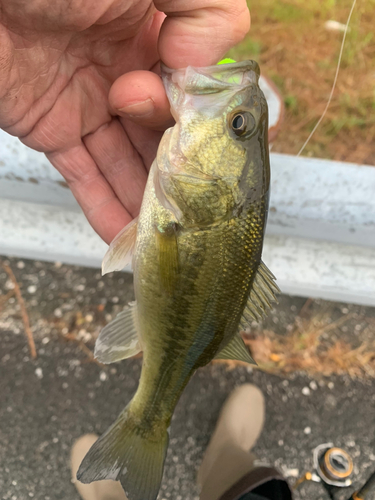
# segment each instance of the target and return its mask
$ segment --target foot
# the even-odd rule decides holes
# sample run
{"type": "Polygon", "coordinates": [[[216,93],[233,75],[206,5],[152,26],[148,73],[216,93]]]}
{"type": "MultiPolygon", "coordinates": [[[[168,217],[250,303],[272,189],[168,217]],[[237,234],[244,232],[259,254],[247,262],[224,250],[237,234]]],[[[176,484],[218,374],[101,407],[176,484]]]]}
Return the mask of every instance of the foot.
{"type": "Polygon", "coordinates": [[[201,486],[205,483],[212,469],[220,461],[220,457],[224,454],[229,455],[229,450],[239,449],[247,452],[252,449],[261,433],[264,423],[265,416],[264,405],[264,398],[260,390],[255,386],[251,384],[244,384],[233,391],[224,404],[219,417],[216,427],[206,451],[198,473],[198,484],[201,486]]]}
{"type": "Polygon", "coordinates": [[[86,434],[77,440],[73,446],[71,452],[71,461],[72,481],[82,499],[83,500],[128,500],[119,482],[110,480],[99,481],[88,484],[81,484],[76,478],[76,474],[81,463],[84,457],[94,443],[98,438],[98,436],[91,434],[86,434]]]}

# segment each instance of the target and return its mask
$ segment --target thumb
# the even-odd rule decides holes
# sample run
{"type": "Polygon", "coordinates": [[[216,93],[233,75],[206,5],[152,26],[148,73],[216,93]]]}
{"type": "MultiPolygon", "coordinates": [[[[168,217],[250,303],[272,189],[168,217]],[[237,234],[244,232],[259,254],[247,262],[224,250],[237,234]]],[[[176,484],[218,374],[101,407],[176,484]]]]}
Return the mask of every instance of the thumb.
{"type": "Polygon", "coordinates": [[[167,15],[161,28],[159,39],[159,52],[161,60],[170,68],[180,68],[188,66],[206,66],[217,63],[227,51],[242,40],[250,28],[250,14],[245,0],[154,0],[155,7],[167,15]]]}

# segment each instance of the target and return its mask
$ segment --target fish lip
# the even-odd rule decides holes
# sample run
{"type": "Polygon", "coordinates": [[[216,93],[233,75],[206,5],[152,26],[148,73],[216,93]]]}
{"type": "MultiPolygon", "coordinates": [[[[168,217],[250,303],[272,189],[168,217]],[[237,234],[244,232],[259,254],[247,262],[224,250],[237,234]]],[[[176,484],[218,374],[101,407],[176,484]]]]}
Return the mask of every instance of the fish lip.
{"type": "Polygon", "coordinates": [[[219,73],[231,72],[231,73],[239,70],[250,71],[254,71],[260,77],[260,70],[259,65],[256,61],[252,60],[246,60],[234,63],[229,63],[218,65],[214,65],[203,67],[198,67],[188,66],[185,68],[172,69],[167,66],[161,62],[160,65],[162,73],[168,74],[172,74],[176,72],[185,72],[189,68],[191,68],[197,72],[208,73],[208,74],[221,72],[219,73]]]}
{"type": "Polygon", "coordinates": [[[204,67],[194,67],[190,66],[176,70],[167,67],[161,62],[161,68],[162,78],[167,89],[171,85],[175,85],[186,94],[194,95],[211,94],[229,90],[233,91],[242,89],[252,84],[258,85],[260,73],[259,64],[255,61],[249,60],[236,63],[231,63],[220,65],[215,65],[204,67]],[[237,81],[235,80],[242,74],[241,80],[237,81]]]}

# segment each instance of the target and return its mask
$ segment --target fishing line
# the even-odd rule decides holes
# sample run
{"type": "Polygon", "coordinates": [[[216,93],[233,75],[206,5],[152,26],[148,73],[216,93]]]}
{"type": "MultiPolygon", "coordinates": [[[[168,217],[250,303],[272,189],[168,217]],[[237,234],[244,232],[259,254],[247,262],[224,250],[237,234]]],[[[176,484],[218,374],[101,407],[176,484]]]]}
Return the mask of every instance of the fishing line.
{"type": "Polygon", "coordinates": [[[333,85],[327,103],[323,112],[321,116],[303,145],[299,151],[297,157],[301,155],[302,151],[303,151],[313,135],[320,124],[324,118],[331,102],[336,85],[341,64],[342,56],[347,33],[349,25],[354,8],[356,4],[356,0],[354,0],[350,11],[348,17],[344,32],[340,50],[338,62],[334,79],[333,85]]]}

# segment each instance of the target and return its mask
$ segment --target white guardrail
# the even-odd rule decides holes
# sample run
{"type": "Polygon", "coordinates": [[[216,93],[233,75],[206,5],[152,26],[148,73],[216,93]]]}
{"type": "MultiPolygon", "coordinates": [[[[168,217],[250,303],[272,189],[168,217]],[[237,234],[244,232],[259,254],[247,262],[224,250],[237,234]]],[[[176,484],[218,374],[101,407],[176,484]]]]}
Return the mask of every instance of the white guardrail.
{"type": "MultiPolygon", "coordinates": [[[[270,210],[264,247],[263,260],[276,276],[281,290],[288,294],[350,302],[375,306],[375,167],[277,154],[271,154],[272,181],[270,210]]],[[[70,191],[65,186],[62,178],[43,155],[28,148],[12,137],[0,130],[0,254],[49,261],[57,261],[86,266],[99,267],[107,247],[90,227],[70,191]]],[[[274,120],[279,119],[276,111],[274,120]]]]}

